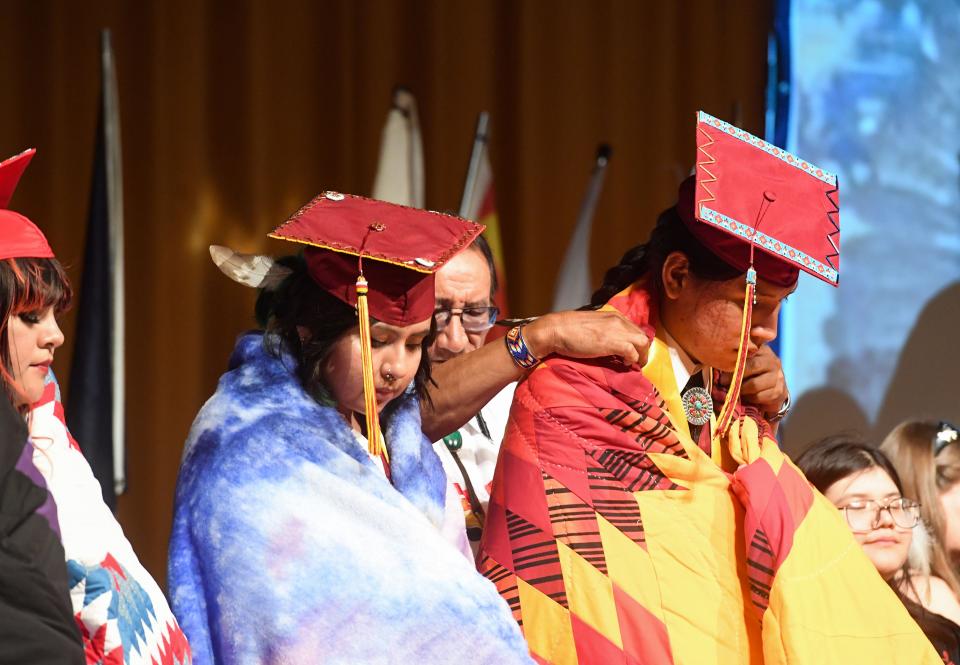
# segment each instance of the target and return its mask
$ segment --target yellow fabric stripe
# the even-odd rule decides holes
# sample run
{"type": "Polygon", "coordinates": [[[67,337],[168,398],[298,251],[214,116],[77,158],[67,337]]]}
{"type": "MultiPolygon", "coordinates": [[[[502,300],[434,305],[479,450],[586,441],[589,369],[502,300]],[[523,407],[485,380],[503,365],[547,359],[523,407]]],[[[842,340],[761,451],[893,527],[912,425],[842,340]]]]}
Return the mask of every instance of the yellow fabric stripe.
{"type": "Polygon", "coordinates": [[[555,665],[577,665],[577,655],[568,610],[521,579],[517,577],[518,590],[524,623],[537,628],[524,634],[530,651],[539,657],[555,665]]]}
{"type": "Polygon", "coordinates": [[[712,468],[713,477],[696,482],[689,491],[648,491],[635,493],[643,518],[648,555],[656,574],[643,579],[643,585],[655,585],[662,598],[662,615],[668,631],[675,662],[732,665],[762,662],[760,625],[749,604],[746,585],[740,582],[747,579],[742,553],[743,544],[737,536],[741,534],[743,513],[716,467],[702,462],[691,466],[712,468]]]}
{"type": "Polygon", "coordinates": [[[649,554],[601,516],[597,515],[599,530],[607,562],[609,578],[619,587],[653,615],[663,621],[660,589],[650,581],[656,580],[656,572],[649,554]]]}
{"type": "Polygon", "coordinates": [[[557,544],[570,611],[622,650],[622,642],[610,578],[603,574],[566,545],[558,541],[557,544]]]}
{"type": "Polygon", "coordinates": [[[816,492],[813,507],[795,531],[791,552],[782,564],[775,579],[763,625],[766,665],[813,663],[820,665],[838,665],[852,663],[907,663],[919,665],[942,665],[942,661],[890,588],[878,575],[875,568],[854,539],[836,508],[820,494],[816,492]]]}
{"type": "Polygon", "coordinates": [[[651,342],[647,363],[642,370],[643,375],[655,385],[666,403],[668,410],[668,415],[675,430],[679,433],[682,444],[690,455],[689,446],[697,447],[692,441],[689,428],[674,374],[668,345],[656,336],[651,342]]]}

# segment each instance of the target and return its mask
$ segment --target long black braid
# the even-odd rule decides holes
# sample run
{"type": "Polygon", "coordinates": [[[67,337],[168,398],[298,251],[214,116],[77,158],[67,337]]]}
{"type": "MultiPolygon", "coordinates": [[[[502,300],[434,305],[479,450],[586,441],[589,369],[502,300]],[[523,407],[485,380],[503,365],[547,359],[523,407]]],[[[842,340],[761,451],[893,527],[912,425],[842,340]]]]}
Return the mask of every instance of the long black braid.
{"type": "Polygon", "coordinates": [[[695,238],[682,221],[675,205],[661,213],[648,242],[629,249],[623,256],[618,264],[606,271],[601,287],[592,296],[589,308],[593,309],[602,306],[612,297],[645,275],[651,274],[658,289],[662,288],[661,275],[663,263],[671,253],[678,251],[688,256],[691,271],[699,278],[717,281],[723,281],[739,276],[741,272],[720,259],[695,238]]]}

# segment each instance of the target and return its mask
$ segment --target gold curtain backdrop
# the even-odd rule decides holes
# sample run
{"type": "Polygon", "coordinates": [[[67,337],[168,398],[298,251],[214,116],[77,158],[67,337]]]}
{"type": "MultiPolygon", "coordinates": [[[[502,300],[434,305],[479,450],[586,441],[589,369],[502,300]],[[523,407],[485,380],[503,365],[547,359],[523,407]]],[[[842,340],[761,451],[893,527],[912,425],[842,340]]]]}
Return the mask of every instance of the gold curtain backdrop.
{"type": "MultiPolygon", "coordinates": [[[[264,235],[300,205],[324,188],[366,194],[372,185],[382,126],[394,84],[403,83],[417,96],[424,141],[428,207],[458,209],[477,112],[491,111],[491,150],[512,310],[521,316],[542,313],[550,306],[556,273],[574,226],[598,142],[608,141],[614,151],[594,224],[591,254],[594,281],[629,247],[645,238],[659,211],[674,202],[676,185],[694,164],[694,112],[702,109],[762,135],[767,40],[773,3],[749,0],[664,2],[600,0],[272,1],[155,0],[141,3],[4,0],[0,32],[5,57],[0,60],[0,151],[5,157],[32,146],[39,150],[11,205],[41,226],[76,285],[80,285],[99,91],[99,29],[111,28],[118,75],[122,127],[126,249],[128,491],[119,501],[120,522],[145,565],[163,583],[176,474],[184,440],[197,411],[214,389],[238,332],[253,326],[254,293],[222,277],[209,260],[208,244],[226,244],[243,251],[282,253],[293,249],[264,235]]],[[[73,347],[74,312],[62,321],[67,341],[56,357],[54,369],[66,390],[73,347]]]]}

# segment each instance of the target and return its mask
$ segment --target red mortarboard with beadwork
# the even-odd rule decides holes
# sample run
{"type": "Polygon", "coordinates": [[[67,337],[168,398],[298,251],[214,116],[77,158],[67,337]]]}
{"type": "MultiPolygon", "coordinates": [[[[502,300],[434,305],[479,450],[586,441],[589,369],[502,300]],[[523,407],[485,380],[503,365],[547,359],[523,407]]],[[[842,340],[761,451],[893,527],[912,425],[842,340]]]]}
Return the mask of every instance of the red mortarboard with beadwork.
{"type": "Polygon", "coordinates": [[[26,217],[7,208],[21,176],[35,153],[35,149],[29,149],[0,163],[0,259],[23,258],[53,258],[54,255],[43,233],[26,217]]]}
{"type": "Polygon", "coordinates": [[[685,182],[680,191],[681,215],[697,238],[728,263],[745,271],[753,263],[760,278],[782,285],[792,285],[799,269],[836,286],[839,279],[839,247],[840,239],[837,176],[761,139],[701,111],[697,117],[697,158],[695,182],[685,182]]]}
{"type": "Polygon", "coordinates": [[[375,393],[370,335],[370,316],[390,325],[405,326],[430,319],[435,308],[434,273],[459,252],[468,247],[484,229],[482,225],[453,216],[335,192],[326,192],[316,197],[270,234],[275,238],[308,245],[304,252],[311,278],[325,290],[347,304],[356,306],[358,312],[367,433],[370,454],[387,457],[379,429],[378,405],[375,393]]]}
{"type": "Polygon", "coordinates": [[[484,227],[473,222],[449,215],[384,202],[353,195],[325,192],[312,200],[271,233],[271,237],[307,245],[305,256],[311,276],[323,288],[344,302],[355,306],[357,302],[356,283],[358,272],[358,257],[362,255],[362,268],[371,288],[368,295],[371,315],[378,320],[394,325],[403,326],[430,318],[435,306],[434,273],[461,250],[469,246],[484,227]]]}
{"type": "Polygon", "coordinates": [[[801,269],[835,286],[839,280],[839,237],[838,180],[836,176],[788,152],[701,111],[697,117],[697,153],[696,174],[681,185],[678,203],[679,215],[697,239],[727,263],[747,273],[738,355],[724,404],[718,416],[714,438],[724,435],[732,421],[735,405],[738,401],[747,358],[757,277],[784,287],[793,286],[801,269]]]}

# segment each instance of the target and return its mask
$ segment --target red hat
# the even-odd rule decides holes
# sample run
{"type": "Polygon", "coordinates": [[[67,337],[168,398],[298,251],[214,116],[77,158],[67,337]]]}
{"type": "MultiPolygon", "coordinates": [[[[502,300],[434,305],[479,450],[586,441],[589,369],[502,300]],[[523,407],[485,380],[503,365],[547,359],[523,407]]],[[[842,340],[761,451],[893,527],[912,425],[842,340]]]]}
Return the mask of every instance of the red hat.
{"type": "Polygon", "coordinates": [[[839,279],[839,221],[837,177],[788,152],[701,111],[697,123],[697,172],[681,184],[677,210],[688,228],[706,246],[727,263],[745,273],[752,263],[760,278],[782,286],[791,286],[801,269],[835,286],[839,279]]]}
{"type": "Polygon", "coordinates": [[[459,252],[469,246],[484,229],[482,225],[453,216],[384,202],[353,195],[325,192],[312,200],[271,233],[270,237],[308,245],[304,253],[311,277],[325,290],[352,307],[357,305],[356,281],[361,267],[369,285],[368,299],[371,316],[390,325],[404,326],[431,318],[435,306],[434,273],[459,252]]]}
{"type": "Polygon", "coordinates": [[[43,233],[28,219],[22,215],[6,209],[22,174],[35,153],[36,149],[29,149],[0,163],[0,259],[23,258],[53,258],[54,255],[43,233]]]}

